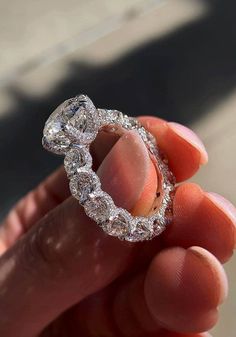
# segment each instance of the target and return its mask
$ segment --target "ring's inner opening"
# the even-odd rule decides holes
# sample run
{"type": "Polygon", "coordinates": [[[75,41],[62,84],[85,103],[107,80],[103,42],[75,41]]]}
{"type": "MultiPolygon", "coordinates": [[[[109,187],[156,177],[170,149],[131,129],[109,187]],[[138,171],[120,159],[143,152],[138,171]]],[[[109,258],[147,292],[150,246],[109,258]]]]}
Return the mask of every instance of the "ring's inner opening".
{"type": "MultiPolygon", "coordinates": [[[[161,189],[162,183],[161,184],[162,177],[159,171],[157,163],[154,157],[149,153],[150,158],[152,166],[150,170],[150,177],[147,178],[143,193],[141,196],[142,201],[136,207],[132,208],[126,207],[127,210],[131,212],[132,215],[139,216],[145,216],[153,214],[157,212],[161,204],[162,200],[162,193],[161,189]]],[[[130,132],[122,128],[115,125],[114,128],[110,126],[101,130],[92,144],[91,143],[90,151],[93,158],[93,168],[96,172],[104,159],[118,141],[123,134],[130,132]]],[[[101,181],[102,185],[102,189],[106,192],[110,194],[109,188],[106,183],[104,187],[103,181],[101,181]]],[[[119,179],[119,172],[117,173],[118,170],[113,170],[112,173],[114,179],[119,179]]],[[[137,176],[137,181],[139,178],[137,172],[139,172],[137,167],[134,171],[136,174],[129,176],[133,183],[134,175],[137,176]]],[[[124,160],[129,161],[128,166],[132,169],[132,158],[126,157],[124,160]]],[[[123,207],[123,206],[121,201],[119,205],[119,197],[118,200],[114,200],[118,207],[123,207]]],[[[125,197],[130,198],[126,194],[125,197]]],[[[120,165],[117,162],[116,165],[120,165]]],[[[140,157],[140,162],[142,159],[140,157]]]]}

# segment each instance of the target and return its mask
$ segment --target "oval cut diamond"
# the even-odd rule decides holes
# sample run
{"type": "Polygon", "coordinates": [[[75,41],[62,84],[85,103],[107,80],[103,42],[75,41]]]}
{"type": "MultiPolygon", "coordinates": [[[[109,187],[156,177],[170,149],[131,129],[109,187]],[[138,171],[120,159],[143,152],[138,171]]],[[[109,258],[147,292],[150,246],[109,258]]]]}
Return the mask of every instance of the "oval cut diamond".
{"type": "Polygon", "coordinates": [[[65,130],[66,123],[68,122],[68,117],[62,114],[63,109],[67,106],[68,102],[66,101],[57,108],[50,116],[46,122],[43,132],[43,138],[42,142],[44,147],[48,150],[53,152],[57,154],[64,154],[70,145],[71,142],[68,136],[66,135],[65,130]]]}
{"type": "Polygon", "coordinates": [[[50,116],[46,122],[43,133],[43,138],[42,142],[44,147],[48,150],[57,154],[66,154],[72,143],[73,144],[90,144],[96,137],[98,130],[98,125],[97,118],[95,118],[97,111],[89,98],[83,94],[79,96],[68,100],[61,104],[50,116]]]}
{"type": "Polygon", "coordinates": [[[147,221],[147,219],[141,217],[137,219],[136,222],[134,229],[131,236],[129,237],[129,241],[133,242],[142,241],[146,240],[151,238],[153,233],[152,222],[153,221],[147,221]]]}
{"type": "Polygon", "coordinates": [[[74,116],[70,119],[66,125],[66,131],[71,138],[72,139],[76,142],[79,142],[79,144],[89,144],[95,139],[98,132],[99,124],[98,126],[97,120],[94,115],[97,111],[88,111],[82,107],[77,111],[75,112],[74,116]]]}
{"type": "Polygon", "coordinates": [[[72,194],[75,198],[79,200],[79,202],[83,205],[88,199],[90,194],[95,192],[99,187],[100,189],[100,181],[96,174],[91,170],[83,170],[85,171],[80,171],[70,179],[70,189],[72,194]]]}
{"type": "Polygon", "coordinates": [[[132,218],[130,214],[124,209],[120,208],[122,209],[118,209],[118,211],[116,215],[115,215],[110,219],[109,220],[106,229],[104,226],[104,230],[110,235],[118,237],[121,239],[125,237],[129,232],[129,228],[131,224],[132,220],[132,218]]]}
{"type": "Polygon", "coordinates": [[[65,157],[64,162],[65,169],[67,173],[68,177],[76,173],[81,168],[91,168],[92,164],[92,158],[88,150],[84,147],[78,147],[80,146],[72,148],[68,151],[65,157]]]}
{"type": "Polygon", "coordinates": [[[112,199],[107,193],[100,191],[99,193],[90,195],[89,199],[86,202],[84,206],[86,214],[95,221],[99,223],[108,220],[108,219],[112,213],[115,207],[112,199]]]}

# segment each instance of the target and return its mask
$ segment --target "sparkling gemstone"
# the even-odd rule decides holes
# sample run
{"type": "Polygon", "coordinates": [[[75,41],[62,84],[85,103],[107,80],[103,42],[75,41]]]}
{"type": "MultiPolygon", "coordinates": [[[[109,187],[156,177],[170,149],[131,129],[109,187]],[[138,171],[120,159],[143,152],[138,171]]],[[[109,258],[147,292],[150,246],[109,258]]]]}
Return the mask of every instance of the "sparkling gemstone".
{"type": "Polygon", "coordinates": [[[96,137],[98,130],[98,121],[96,115],[96,109],[89,98],[82,94],[81,96],[70,99],[61,104],[50,116],[46,122],[43,134],[43,144],[46,149],[58,154],[65,154],[69,148],[71,144],[90,144],[96,137]]]}
{"type": "Polygon", "coordinates": [[[146,142],[148,141],[148,138],[147,133],[144,127],[140,127],[138,130],[138,132],[143,141],[146,142]]]}
{"type": "Polygon", "coordinates": [[[104,124],[108,123],[113,124],[111,123],[118,124],[122,124],[123,122],[124,117],[122,113],[123,112],[118,111],[118,110],[100,109],[99,110],[100,115],[104,122],[104,124]]]}
{"type": "Polygon", "coordinates": [[[97,190],[96,189],[100,188],[100,183],[99,179],[95,173],[91,170],[83,170],[85,171],[80,171],[71,178],[70,183],[70,189],[73,196],[77,199],[78,199],[81,204],[84,204],[88,199],[90,194],[95,192],[97,190]]]}
{"type": "Polygon", "coordinates": [[[65,127],[68,120],[69,119],[65,116],[64,116],[62,112],[64,108],[68,105],[68,101],[66,101],[60,105],[50,116],[46,122],[43,133],[43,146],[50,151],[55,152],[53,153],[61,154],[66,153],[66,152],[69,147],[71,142],[69,138],[66,134],[65,131],[65,127]]]}
{"type": "Polygon", "coordinates": [[[132,232],[128,239],[129,241],[134,242],[146,240],[151,238],[153,233],[152,222],[146,218],[139,217],[137,218],[136,219],[136,223],[135,228],[132,232]]]}
{"type": "Polygon", "coordinates": [[[66,172],[67,172],[68,176],[75,174],[78,170],[79,169],[86,166],[88,168],[92,166],[92,158],[89,152],[89,149],[82,147],[77,146],[69,150],[66,155],[64,160],[64,164],[66,172]]]}
{"type": "Polygon", "coordinates": [[[153,228],[154,230],[159,228],[160,225],[161,229],[163,226],[164,228],[166,224],[165,222],[164,213],[162,212],[165,212],[165,208],[163,207],[161,207],[158,212],[157,214],[153,215],[152,220],[153,224],[153,228]]]}
{"type": "Polygon", "coordinates": [[[123,209],[119,209],[117,213],[117,214],[110,218],[106,228],[107,233],[110,235],[118,237],[122,239],[126,238],[125,237],[129,232],[129,227],[132,220],[132,218],[130,214],[125,210],[123,209]]]}
{"type": "Polygon", "coordinates": [[[153,232],[154,236],[156,236],[162,233],[166,226],[166,222],[164,218],[160,216],[158,217],[157,215],[156,219],[153,220],[153,232]]]}
{"type": "Polygon", "coordinates": [[[76,97],[79,103],[79,106],[85,108],[87,110],[91,111],[95,111],[96,109],[92,101],[87,95],[81,94],[77,96],[76,97]]]}
{"type": "Polygon", "coordinates": [[[154,136],[149,132],[146,132],[148,143],[149,141],[150,147],[152,144],[156,145],[156,140],[154,136]]]}
{"type": "Polygon", "coordinates": [[[128,122],[129,126],[133,129],[136,129],[142,126],[141,125],[140,123],[136,118],[132,117],[128,117],[128,122]]]}
{"type": "Polygon", "coordinates": [[[79,104],[77,100],[71,100],[69,103],[68,101],[68,105],[64,108],[63,113],[68,119],[68,120],[74,116],[75,114],[79,109],[79,104]]]}
{"type": "Polygon", "coordinates": [[[130,119],[127,115],[123,115],[123,120],[121,122],[122,127],[125,129],[131,130],[132,129],[132,125],[131,124],[130,119]]]}
{"type": "Polygon", "coordinates": [[[88,200],[86,201],[84,206],[86,214],[95,221],[99,223],[100,223],[107,220],[110,216],[115,206],[114,205],[112,198],[106,193],[101,191],[101,192],[96,195],[97,194],[91,194],[88,200]]]}
{"type": "Polygon", "coordinates": [[[66,125],[66,130],[70,137],[80,144],[90,144],[95,138],[97,134],[99,125],[98,124],[97,118],[95,117],[96,113],[96,112],[87,111],[82,106],[68,122],[66,125]]]}

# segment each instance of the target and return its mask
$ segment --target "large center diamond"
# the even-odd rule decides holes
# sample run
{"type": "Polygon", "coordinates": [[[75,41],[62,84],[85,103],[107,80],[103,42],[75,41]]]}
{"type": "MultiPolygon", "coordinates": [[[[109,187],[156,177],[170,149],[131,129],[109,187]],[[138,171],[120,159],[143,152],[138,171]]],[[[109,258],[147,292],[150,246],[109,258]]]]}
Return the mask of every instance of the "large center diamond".
{"type": "Polygon", "coordinates": [[[68,100],[63,103],[51,114],[46,123],[43,133],[43,146],[50,151],[59,154],[64,154],[69,150],[71,143],[76,144],[76,143],[84,145],[89,144],[95,139],[98,131],[98,125],[97,118],[94,117],[97,111],[90,99],[86,96],[81,95],[79,96],[68,100]]]}

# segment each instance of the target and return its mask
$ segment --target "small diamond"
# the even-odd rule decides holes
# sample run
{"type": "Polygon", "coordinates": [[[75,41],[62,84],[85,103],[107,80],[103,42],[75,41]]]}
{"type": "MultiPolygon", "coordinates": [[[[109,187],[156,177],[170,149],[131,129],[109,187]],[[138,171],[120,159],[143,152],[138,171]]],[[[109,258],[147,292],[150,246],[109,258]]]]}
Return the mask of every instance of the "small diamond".
{"type": "Polygon", "coordinates": [[[164,183],[172,185],[174,188],[174,186],[176,182],[176,180],[173,174],[169,169],[168,165],[167,165],[163,162],[158,164],[160,165],[159,166],[162,170],[163,175],[164,179],[164,183]]]}
{"type": "Polygon", "coordinates": [[[65,157],[64,162],[65,169],[68,175],[69,176],[75,174],[78,170],[79,169],[86,166],[86,167],[90,168],[92,165],[92,158],[90,154],[88,149],[84,147],[78,147],[75,147],[68,151],[65,157]]]}
{"type": "Polygon", "coordinates": [[[153,232],[154,236],[156,236],[162,233],[164,230],[166,226],[166,222],[164,218],[160,216],[160,217],[157,216],[153,221],[153,232]]]}
{"type": "Polygon", "coordinates": [[[100,113],[102,117],[105,122],[105,123],[109,123],[111,124],[113,123],[118,124],[122,124],[124,118],[123,113],[117,110],[101,109],[100,108],[100,113]]]}
{"type": "Polygon", "coordinates": [[[140,217],[136,219],[136,225],[134,230],[129,238],[128,237],[129,241],[133,242],[147,240],[151,238],[153,234],[152,222],[151,221],[144,218],[140,217]]]}
{"type": "Polygon", "coordinates": [[[141,125],[140,123],[136,118],[132,117],[128,117],[128,122],[129,126],[133,129],[136,129],[142,126],[141,125]]]}
{"type": "Polygon", "coordinates": [[[140,127],[139,129],[138,127],[138,132],[140,136],[145,143],[148,141],[147,133],[144,127],[140,127]]]}
{"type": "Polygon", "coordinates": [[[108,194],[104,192],[101,192],[96,195],[97,194],[91,194],[88,200],[86,201],[84,206],[86,214],[95,221],[99,223],[100,223],[107,220],[110,216],[114,207],[115,207],[112,199],[108,194]]]}
{"type": "Polygon", "coordinates": [[[106,228],[104,228],[107,232],[110,235],[118,237],[122,239],[123,238],[129,233],[129,227],[132,220],[132,218],[130,214],[125,210],[123,209],[119,209],[117,214],[110,218],[106,228]]]}
{"type": "Polygon", "coordinates": [[[100,183],[99,179],[95,173],[91,170],[86,170],[82,171],[79,171],[76,175],[72,176],[71,180],[70,181],[70,189],[73,196],[80,201],[81,204],[84,204],[89,197],[89,194],[94,193],[96,189],[100,188],[100,183]]]}

